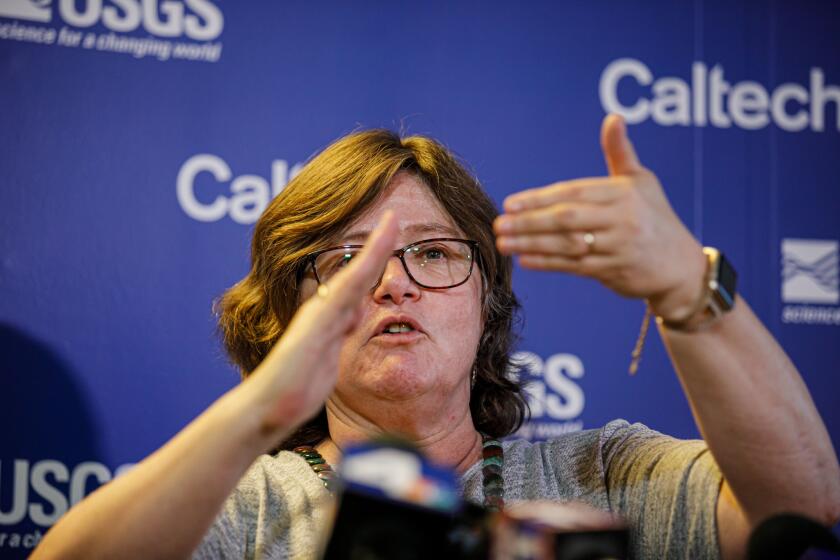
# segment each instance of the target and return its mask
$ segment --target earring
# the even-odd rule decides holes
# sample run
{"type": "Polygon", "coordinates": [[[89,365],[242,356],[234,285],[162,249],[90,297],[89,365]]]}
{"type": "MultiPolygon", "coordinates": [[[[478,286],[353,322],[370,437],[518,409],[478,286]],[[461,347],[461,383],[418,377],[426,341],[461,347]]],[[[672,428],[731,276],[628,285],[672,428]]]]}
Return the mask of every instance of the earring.
{"type": "Polygon", "coordinates": [[[477,368],[475,365],[472,370],[471,379],[471,389],[475,387],[477,376],[477,368]]]}

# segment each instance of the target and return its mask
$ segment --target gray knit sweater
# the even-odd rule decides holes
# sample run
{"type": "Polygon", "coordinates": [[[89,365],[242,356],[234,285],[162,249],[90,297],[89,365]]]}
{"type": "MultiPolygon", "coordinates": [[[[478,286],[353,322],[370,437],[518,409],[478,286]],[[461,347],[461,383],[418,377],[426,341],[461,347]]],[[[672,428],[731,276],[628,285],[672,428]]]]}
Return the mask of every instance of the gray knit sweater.
{"type": "MultiPolygon", "coordinates": [[[[597,430],[583,431],[545,442],[531,443],[522,440],[504,441],[504,478],[506,503],[524,500],[549,499],[584,502],[602,509],[620,513],[630,525],[634,558],[719,558],[715,515],[716,503],[722,477],[704,442],[676,440],[637,424],[616,420],[597,430]]],[[[332,499],[305,461],[292,452],[282,452],[274,457],[264,455],[257,459],[232,493],[193,558],[314,558],[332,499]]],[[[462,477],[464,499],[480,504],[483,500],[481,465],[479,461],[467,470],[462,477]]]]}

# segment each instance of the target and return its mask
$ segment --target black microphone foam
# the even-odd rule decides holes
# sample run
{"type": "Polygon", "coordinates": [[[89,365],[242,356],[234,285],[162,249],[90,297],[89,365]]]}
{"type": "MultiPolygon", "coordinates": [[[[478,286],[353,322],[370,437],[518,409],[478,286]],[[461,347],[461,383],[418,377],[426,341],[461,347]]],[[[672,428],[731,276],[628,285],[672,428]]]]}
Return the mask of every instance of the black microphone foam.
{"type": "Polygon", "coordinates": [[[830,529],[814,520],[797,514],[783,513],[771,517],[759,524],[751,535],[748,544],[748,560],[794,560],[799,558],[810,548],[816,548],[835,553],[840,555],[840,542],[830,529]]]}

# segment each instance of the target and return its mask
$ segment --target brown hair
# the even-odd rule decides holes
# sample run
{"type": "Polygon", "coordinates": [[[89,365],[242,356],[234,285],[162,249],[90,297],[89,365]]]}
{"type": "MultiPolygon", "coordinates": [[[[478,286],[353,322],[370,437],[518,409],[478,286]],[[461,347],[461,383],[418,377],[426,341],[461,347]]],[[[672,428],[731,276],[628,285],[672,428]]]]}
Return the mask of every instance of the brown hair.
{"type": "MultiPolygon", "coordinates": [[[[284,331],[300,303],[298,287],[302,258],[310,252],[324,248],[381,195],[394,176],[401,171],[413,173],[425,183],[467,237],[478,241],[478,264],[482,275],[484,327],[475,361],[477,379],[471,394],[470,406],[474,424],[479,431],[493,437],[502,437],[518,429],[528,411],[520,384],[507,378],[511,347],[514,341],[513,326],[519,306],[511,285],[511,260],[496,251],[491,224],[498,212],[477,181],[444,146],[429,138],[420,136],[401,137],[392,131],[376,129],[354,133],[339,139],[310,161],[272,202],[256,224],[251,249],[251,269],[245,278],[222,295],[216,306],[224,343],[232,360],[246,376],[257,367],[284,331]]],[[[322,411],[279,445],[278,449],[288,449],[298,445],[315,445],[328,435],[326,412],[322,411]]]]}

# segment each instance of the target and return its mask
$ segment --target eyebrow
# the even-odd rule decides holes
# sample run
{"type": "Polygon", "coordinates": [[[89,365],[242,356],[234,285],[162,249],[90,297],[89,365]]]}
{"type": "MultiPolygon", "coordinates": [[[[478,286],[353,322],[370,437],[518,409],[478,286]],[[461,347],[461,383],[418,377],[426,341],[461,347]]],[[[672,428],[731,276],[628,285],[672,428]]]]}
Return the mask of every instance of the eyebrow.
{"type": "MultiPolygon", "coordinates": [[[[433,223],[413,224],[406,227],[403,231],[409,234],[424,234],[429,233],[440,234],[447,237],[461,237],[463,234],[454,228],[444,224],[435,222],[433,223]]],[[[364,241],[370,235],[370,230],[356,230],[341,236],[340,244],[349,244],[364,241]]]]}

